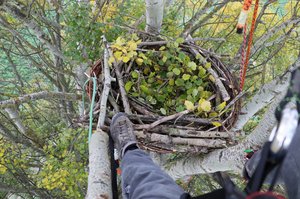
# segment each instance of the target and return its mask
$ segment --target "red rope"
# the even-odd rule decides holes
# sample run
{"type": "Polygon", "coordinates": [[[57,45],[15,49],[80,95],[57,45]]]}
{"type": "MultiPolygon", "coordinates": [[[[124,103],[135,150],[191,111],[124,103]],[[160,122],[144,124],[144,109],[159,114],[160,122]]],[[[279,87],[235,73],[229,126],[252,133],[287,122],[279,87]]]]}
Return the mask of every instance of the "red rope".
{"type": "MultiPolygon", "coordinates": [[[[240,75],[240,79],[242,79],[244,66],[245,64],[245,51],[247,43],[247,24],[245,24],[243,34],[243,42],[242,46],[241,59],[240,75]]],[[[240,91],[242,91],[242,88],[240,84],[240,91]]]]}
{"type": "Polygon", "coordinates": [[[252,21],[251,27],[249,35],[248,48],[247,46],[246,59],[243,68],[241,77],[240,82],[240,91],[242,91],[244,85],[246,73],[249,62],[250,55],[253,38],[253,37],[255,26],[256,19],[258,11],[259,4],[259,0],[256,0],[255,5],[252,21]]]}

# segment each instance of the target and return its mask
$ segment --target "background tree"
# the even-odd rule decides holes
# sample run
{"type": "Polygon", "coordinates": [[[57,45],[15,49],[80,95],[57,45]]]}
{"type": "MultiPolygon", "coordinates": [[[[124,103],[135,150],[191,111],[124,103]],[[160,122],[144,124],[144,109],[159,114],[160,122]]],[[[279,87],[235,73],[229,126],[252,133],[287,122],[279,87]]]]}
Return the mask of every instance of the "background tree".
{"type": "MultiPolygon", "coordinates": [[[[165,6],[160,14],[145,12],[146,8],[155,1],[114,1],[34,0],[30,1],[16,0],[0,0],[0,66],[1,72],[0,85],[0,191],[3,197],[15,194],[30,198],[36,197],[47,198],[83,198],[87,188],[87,165],[88,159],[87,128],[78,126],[74,120],[84,113],[79,96],[83,91],[83,85],[87,77],[84,72],[103,54],[101,35],[105,35],[109,42],[113,42],[120,36],[126,37],[127,34],[148,32],[166,40],[170,40],[191,35],[198,45],[208,49],[222,60],[237,77],[239,73],[241,47],[243,38],[235,33],[237,19],[242,5],[241,1],[174,0],[164,2],[165,6]],[[158,26],[145,22],[145,18],[152,16],[157,17],[158,26]],[[161,29],[159,20],[164,14],[161,29]]],[[[234,170],[240,170],[245,143],[249,146],[260,145],[263,139],[266,138],[275,121],[272,117],[272,113],[281,96],[276,94],[284,91],[287,85],[286,72],[292,68],[298,67],[300,63],[299,38],[300,9],[299,1],[261,1],[258,15],[246,84],[244,101],[246,105],[242,111],[248,113],[241,116],[234,129],[247,137],[238,145],[210,153],[203,157],[191,157],[187,159],[176,159],[176,164],[168,165],[170,174],[176,178],[207,172],[234,170]]]]}

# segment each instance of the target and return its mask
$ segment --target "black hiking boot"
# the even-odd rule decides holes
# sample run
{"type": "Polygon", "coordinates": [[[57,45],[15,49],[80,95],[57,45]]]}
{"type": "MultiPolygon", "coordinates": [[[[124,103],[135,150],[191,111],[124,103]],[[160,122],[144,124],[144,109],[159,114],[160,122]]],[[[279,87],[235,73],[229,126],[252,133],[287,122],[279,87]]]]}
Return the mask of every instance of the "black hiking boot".
{"type": "Polygon", "coordinates": [[[134,133],[133,125],[129,119],[127,117],[125,113],[119,113],[115,115],[114,114],[110,127],[110,132],[115,144],[115,148],[117,149],[119,155],[119,159],[122,159],[127,149],[131,148],[138,148],[137,146],[137,142],[136,137],[134,133]]]}

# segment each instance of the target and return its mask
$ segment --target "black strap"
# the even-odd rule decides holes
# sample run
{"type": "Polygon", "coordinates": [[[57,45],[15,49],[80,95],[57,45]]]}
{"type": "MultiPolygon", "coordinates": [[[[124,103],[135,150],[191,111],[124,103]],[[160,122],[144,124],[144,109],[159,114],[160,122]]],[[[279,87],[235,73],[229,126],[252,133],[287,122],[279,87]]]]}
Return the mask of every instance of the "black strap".
{"type": "Polygon", "coordinates": [[[114,158],[114,145],[113,140],[110,135],[109,138],[109,150],[110,154],[111,168],[111,179],[112,191],[113,199],[118,199],[118,193],[117,176],[117,164],[114,158]]]}
{"type": "MultiPolygon", "coordinates": [[[[277,160],[273,159],[271,161],[270,157],[269,159],[271,142],[266,142],[263,147],[262,151],[261,152],[261,156],[259,164],[257,166],[253,175],[250,179],[245,189],[245,193],[249,194],[260,191],[261,188],[267,176],[273,169],[279,169],[281,164],[278,164],[278,162],[282,162],[285,155],[279,154],[276,157],[277,160]]],[[[278,175],[274,175],[276,176],[273,176],[273,180],[272,184],[276,182],[278,175]]]]}
{"type": "Polygon", "coordinates": [[[300,113],[300,68],[298,68],[293,71],[292,72],[290,83],[290,85],[287,92],[285,96],[275,111],[275,116],[278,122],[279,121],[281,120],[281,115],[282,111],[287,103],[293,98],[296,98],[296,102],[297,108],[298,113],[300,113]]]}

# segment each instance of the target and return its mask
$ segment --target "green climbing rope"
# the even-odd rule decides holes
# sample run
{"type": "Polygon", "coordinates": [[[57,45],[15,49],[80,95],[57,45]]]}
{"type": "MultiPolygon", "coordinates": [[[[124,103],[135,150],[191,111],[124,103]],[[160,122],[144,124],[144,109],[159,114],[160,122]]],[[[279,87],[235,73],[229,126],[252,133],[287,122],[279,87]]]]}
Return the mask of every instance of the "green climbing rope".
{"type": "MultiPolygon", "coordinates": [[[[89,129],[88,138],[88,142],[89,144],[91,139],[92,133],[93,116],[93,110],[95,101],[96,89],[96,77],[90,77],[85,83],[83,87],[84,88],[86,87],[86,85],[91,79],[93,82],[93,89],[91,103],[90,107],[89,120],[89,129]]],[[[82,99],[83,107],[84,110],[84,98],[86,93],[85,88],[83,91],[82,99]]]]}

